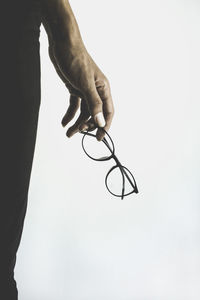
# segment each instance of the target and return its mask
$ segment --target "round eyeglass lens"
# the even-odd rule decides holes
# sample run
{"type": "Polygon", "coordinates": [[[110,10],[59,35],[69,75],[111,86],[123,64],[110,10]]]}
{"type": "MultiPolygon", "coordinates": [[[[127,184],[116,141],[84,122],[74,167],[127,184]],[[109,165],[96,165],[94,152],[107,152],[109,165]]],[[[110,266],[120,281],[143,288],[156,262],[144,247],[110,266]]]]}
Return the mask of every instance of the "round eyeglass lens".
{"type": "Polygon", "coordinates": [[[82,143],[83,148],[86,154],[91,158],[95,160],[101,161],[109,159],[112,155],[114,151],[114,146],[112,141],[109,135],[107,134],[106,133],[104,141],[97,141],[96,136],[96,132],[92,131],[93,132],[88,132],[89,134],[91,133],[95,136],[93,136],[86,134],[83,136],[82,143]]]}
{"type": "Polygon", "coordinates": [[[135,188],[135,183],[134,178],[132,174],[126,167],[122,166],[115,166],[107,173],[106,180],[106,185],[110,193],[116,196],[121,197],[122,195],[123,183],[124,185],[124,196],[129,194],[133,193],[133,192],[135,188]],[[123,171],[124,177],[122,174],[123,171]],[[124,179],[124,184],[123,181],[123,177],[124,179]]]}

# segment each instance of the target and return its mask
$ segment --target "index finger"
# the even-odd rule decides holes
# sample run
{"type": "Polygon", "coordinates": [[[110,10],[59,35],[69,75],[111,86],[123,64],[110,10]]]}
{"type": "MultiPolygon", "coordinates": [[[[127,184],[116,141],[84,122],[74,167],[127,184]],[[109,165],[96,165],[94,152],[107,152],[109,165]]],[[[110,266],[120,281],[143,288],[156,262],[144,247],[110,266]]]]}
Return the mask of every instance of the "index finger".
{"type": "MultiPolygon", "coordinates": [[[[100,97],[102,101],[103,107],[103,112],[106,123],[106,124],[103,128],[107,131],[108,131],[111,125],[114,114],[114,106],[109,83],[107,80],[106,84],[98,86],[97,85],[97,90],[100,97]]],[[[97,138],[98,140],[102,140],[105,135],[105,133],[99,128],[97,132],[97,138]]]]}

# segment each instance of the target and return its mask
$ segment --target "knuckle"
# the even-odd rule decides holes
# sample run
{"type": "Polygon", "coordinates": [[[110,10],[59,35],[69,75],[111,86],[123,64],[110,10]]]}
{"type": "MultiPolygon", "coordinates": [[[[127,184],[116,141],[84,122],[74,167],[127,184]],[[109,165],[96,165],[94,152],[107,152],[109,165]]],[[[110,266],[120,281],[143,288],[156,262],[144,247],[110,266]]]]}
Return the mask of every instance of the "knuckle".
{"type": "Polygon", "coordinates": [[[105,85],[105,89],[106,88],[110,90],[110,83],[107,77],[105,77],[104,81],[105,85]]]}
{"type": "Polygon", "coordinates": [[[109,81],[106,75],[104,73],[102,79],[102,80],[105,84],[109,84],[109,81]]]}
{"type": "Polygon", "coordinates": [[[110,98],[110,89],[108,81],[105,78],[102,82],[101,80],[101,84],[98,85],[97,88],[98,93],[100,96],[103,102],[104,101],[108,101],[110,98]]]}
{"type": "Polygon", "coordinates": [[[104,75],[99,79],[97,79],[96,84],[97,88],[102,88],[100,89],[104,88],[103,89],[108,87],[109,86],[109,82],[106,76],[104,75]]]}
{"type": "Polygon", "coordinates": [[[104,87],[105,89],[108,85],[108,80],[105,76],[102,81],[104,87]]]}
{"type": "Polygon", "coordinates": [[[101,85],[98,87],[101,89],[107,89],[109,87],[109,83],[106,77],[102,79],[104,80],[101,81],[101,85]]]}

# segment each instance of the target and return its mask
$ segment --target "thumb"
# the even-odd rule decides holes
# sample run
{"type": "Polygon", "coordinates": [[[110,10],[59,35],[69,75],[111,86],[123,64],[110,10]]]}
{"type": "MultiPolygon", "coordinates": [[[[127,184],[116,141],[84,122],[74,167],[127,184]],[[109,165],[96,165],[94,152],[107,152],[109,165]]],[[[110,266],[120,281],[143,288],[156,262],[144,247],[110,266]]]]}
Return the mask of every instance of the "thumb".
{"type": "Polygon", "coordinates": [[[102,108],[103,106],[102,101],[98,93],[97,92],[95,85],[94,88],[88,93],[87,94],[85,98],[86,102],[87,102],[88,108],[95,122],[98,127],[104,127],[106,124],[103,113],[102,108]]]}

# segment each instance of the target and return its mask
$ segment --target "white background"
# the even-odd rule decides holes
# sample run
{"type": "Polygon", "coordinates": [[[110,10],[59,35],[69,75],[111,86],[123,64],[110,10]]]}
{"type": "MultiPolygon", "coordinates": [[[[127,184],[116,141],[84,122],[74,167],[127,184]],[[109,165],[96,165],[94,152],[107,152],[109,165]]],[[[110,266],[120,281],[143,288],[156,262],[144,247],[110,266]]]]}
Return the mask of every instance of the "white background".
{"type": "Polygon", "coordinates": [[[104,187],[104,176],[112,165],[112,161],[100,163],[89,160],[81,148],[81,137],[79,133],[70,139],[65,136],[67,128],[62,128],[61,120],[68,106],[69,94],[61,80],[56,73],[48,55],[48,44],[45,29],[41,26],[40,43],[41,47],[42,95],[36,146],[29,193],[29,199],[22,240],[20,245],[15,273],[19,291],[19,300],[190,300],[200,300],[200,222],[199,218],[200,200],[200,63],[200,2],[196,0],[145,0],[137,1],[133,0],[115,1],[73,0],[71,5],[78,22],[83,39],[89,52],[97,64],[109,79],[115,107],[115,114],[110,132],[116,145],[116,153],[125,166],[129,167],[135,176],[140,192],[122,200],[111,196],[104,187]]]}

